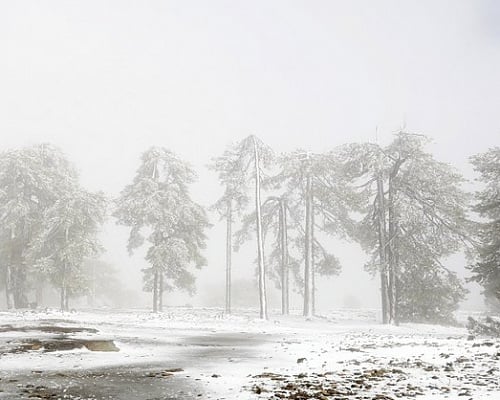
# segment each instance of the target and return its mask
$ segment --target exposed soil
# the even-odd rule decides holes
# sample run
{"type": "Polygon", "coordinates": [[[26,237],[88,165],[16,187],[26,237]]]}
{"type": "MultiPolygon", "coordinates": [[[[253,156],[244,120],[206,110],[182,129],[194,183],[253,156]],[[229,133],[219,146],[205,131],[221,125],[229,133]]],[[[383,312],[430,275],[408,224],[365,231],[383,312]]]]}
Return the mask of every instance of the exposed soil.
{"type": "Polygon", "coordinates": [[[99,339],[85,338],[75,338],[70,336],[79,333],[95,334],[99,332],[97,329],[78,326],[64,326],[50,325],[28,326],[22,326],[2,325],[0,328],[0,333],[17,332],[32,333],[35,335],[41,332],[52,335],[47,338],[40,339],[36,338],[13,339],[8,342],[6,347],[0,350],[0,354],[5,353],[20,353],[30,351],[42,351],[47,352],[72,350],[85,348],[91,351],[119,351],[119,348],[114,344],[113,340],[98,338],[99,339]]]}
{"type": "Polygon", "coordinates": [[[203,398],[203,390],[200,384],[183,375],[181,368],[170,368],[164,369],[159,366],[144,365],[86,371],[71,371],[46,373],[41,371],[33,371],[28,375],[18,376],[14,379],[0,380],[0,399],[18,399],[22,400],[33,399],[66,399],[81,400],[85,399],[100,400],[125,400],[138,399],[151,400],[198,399],[203,398]]]}
{"type": "Polygon", "coordinates": [[[16,353],[34,350],[41,350],[46,352],[61,351],[65,351],[85,348],[91,351],[119,351],[119,349],[112,340],[75,339],[72,339],[63,337],[61,338],[57,338],[45,340],[31,339],[23,340],[22,344],[9,351],[15,353],[16,353]]]}

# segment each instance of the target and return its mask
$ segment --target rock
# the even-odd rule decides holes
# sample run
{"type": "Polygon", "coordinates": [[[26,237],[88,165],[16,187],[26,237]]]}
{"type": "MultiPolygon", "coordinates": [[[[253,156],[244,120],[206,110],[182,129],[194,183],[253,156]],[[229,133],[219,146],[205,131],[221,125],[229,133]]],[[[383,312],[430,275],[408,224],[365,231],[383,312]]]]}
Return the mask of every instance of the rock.
{"type": "Polygon", "coordinates": [[[177,372],[181,372],[185,371],[181,368],[172,368],[164,370],[166,372],[172,373],[177,372]]]}

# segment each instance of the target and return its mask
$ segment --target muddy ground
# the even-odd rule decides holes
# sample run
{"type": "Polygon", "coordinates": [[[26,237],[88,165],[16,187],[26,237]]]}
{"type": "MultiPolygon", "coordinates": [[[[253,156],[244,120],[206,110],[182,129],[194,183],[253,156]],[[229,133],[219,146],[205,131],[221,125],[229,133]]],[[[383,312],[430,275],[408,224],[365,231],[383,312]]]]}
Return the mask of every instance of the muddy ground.
{"type": "Polygon", "coordinates": [[[204,392],[201,384],[193,379],[182,374],[182,371],[176,372],[170,372],[161,365],[126,366],[125,367],[91,370],[52,372],[35,371],[0,380],[0,399],[71,399],[120,400],[143,399],[147,400],[194,399],[204,398],[204,392]]]}

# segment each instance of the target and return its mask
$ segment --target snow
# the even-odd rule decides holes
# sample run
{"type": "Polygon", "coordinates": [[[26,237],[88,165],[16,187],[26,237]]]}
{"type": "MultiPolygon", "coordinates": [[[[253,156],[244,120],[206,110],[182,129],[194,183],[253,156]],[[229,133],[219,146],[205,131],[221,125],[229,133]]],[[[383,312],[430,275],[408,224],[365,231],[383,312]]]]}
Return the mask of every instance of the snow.
{"type": "Polygon", "coordinates": [[[113,339],[120,352],[94,352],[86,349],[46,352],[42,349],[15,353],[5,352],[8,347],[27,339],[47,339],[55,335],[34,330],[20,332],[7,330],[0,333],[0,384],[16,376],[28,376],[35,371],[49,372],[95,370],[112,367],[157,366],[158,370],[169,368],[183,368],[175,375],[202,385],[205,398],[247,399],[270,398],[280,385],[280,380],[267,379],[270,373],[288,376],[301,374],[303,380],[311,379],[314,374],[322,375],[318,379],[322,384],[334,379],[339,384],[348,384],[357,376],[366,375],[368,371],[382,371],[361,394],[369,396],[384,393],[396,399],[392,392],[395,387],[404,387],[409,398],[413,387],[418,387],[426,399],[496,399],[500,397],[499,375],[500,343],[484,338],[469,340],[466,328],[411,324],[399,326],[384,326],[377,323],[377,310],[337,310],[319,318],[307,320],[297,314],[284,318],[273,313],[269,321],[259,320],[253,310],[236,310],[234,315],[226,316],[218,309],[169,308],[163,313],[154,314],[145,310],[110,310],[64,313],[52,310],[41,312],[0,312],[0,327],[72,326],[98,329],[98,333],[80,332],[65,335],[77,339],[113,339]],[[254,393],[256,387],[263,389],[260,394],[254,393]]]}

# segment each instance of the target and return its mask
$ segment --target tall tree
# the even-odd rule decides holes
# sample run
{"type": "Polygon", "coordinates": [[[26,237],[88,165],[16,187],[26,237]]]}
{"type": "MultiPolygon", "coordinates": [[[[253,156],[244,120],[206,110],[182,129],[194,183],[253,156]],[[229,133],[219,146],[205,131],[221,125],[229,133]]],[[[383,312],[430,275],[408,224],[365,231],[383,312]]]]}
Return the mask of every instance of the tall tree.
{"type": "Polygon", "coordinates": [[[373,266],[380,272],[383,313],[383,323],[396,323],[400,320],[412,320],[443,321],[450,318],[451,311],[466,293],[456,275],[442,264],[442,259],[458,251],[469,244],[467,231],[472,227],[467,218],[468,195],[462,190],[463,178],[447,164],[438,161],[424,149],[428,139],[421,135],[414,135],[400,132],[389,146],[384,148],[371,144],[354,144],[343,146],[337,150],[353,180],[367,201],[364,218],[357,233],[362,245],[373,253],[373,266]],[[436,287],[420,285],[421,290],[415,291],[407,277],[419,275],[421,282],[429,282],[429,274],[435,276],[436,287]],[[421,295],[436,298],[433,310],[426,309],[421,295]],[[448,290],[437,290],[440,281],[448,290]],[[410,311],[407,304],[412,304],[410,311]]]}
{"type": "Polygon", "coordinates": [[[335,158],[335,153],[316,154],[300,150],[282,157],[280,171],[274,179],[277,184],[282,187],[286,196],[291,218],[299,233],[295,242],[300,244],[302,257],[304,264],[304,300],[303,315],[310,318],[315,312],[315,274],[330,275],[338,273],[340,266],[338,259],[323,246],[315,233],[316,229],[328,234],[344,236],[353,229],[354,225],[350,213],[358,207],[359,201],[339,170],[340,165],[335,158]]]}
{"type": "Polygon", "coordinates": [[[225,154],[231,155],[231,165],[234,169],[230,168],[230,173],[234,178],[234,186],[231,186],[232,191],[242,195],[243,203],[246,203],[246,195],[252,183],[254,187],[254,203],[257,244],[258,281],[259,293],[260,318],[267,319],[266,274],[264,251],[261,200],[261,187],[265,169],[270,167],[274,156],[272,150],[254,135],[250,135],[229,149],[225,154]]]}
{"type": "Polygon", "coordinates": [[[476,262],[469,267],[472,273],[472,279],[482,285],[487,301],[498,308],[500,304],[500,147],[495,147],[482,154],[475,155],[471,159],[475,169],[479,174],[479,180],[484,186],[482,190],[476,194],[476,202],[474,209],[482,219],[479,229],[479,235],[478,256],[476,262]]]}
{"type": "Polygon", "coordinates": [[[153,293],[153,311],[161,311],[163,291],[181,288],[193,292],[195,278],[188,268],[192,265],[199,268],[207,263],[201,252],[205,247],[206,240],[205,231],[210,225],[204,208],[193,201],[187,186],[195,181],[195,173],[189,165],[167,149],[159,147],[152,147],[144,153],[139,167],[132,183],[124,188],[116,202],[116,208],[113,214],[119,224],[130,227],[128,246],[130,253],[142,246],[145,240],[149,243],[146,258],[151,267],[144,269],[146,285],[153,293]]]}
{"type": "Polygon", "coordinates": [[[208,167],[217,172],[219,180],[224,187],[224,193],[211,208],[219,214],[221,219],[226,219],[226,270],[225,293],[225,313],[231,313],[231,268],[233,228],[234,215],[241,215],[242,210],[247,206],[250,200],[247,191],[245,168],[241,163],[243,159],[236,149],[232,148],[224,152],[220,157],[214,158],[212,164],[208,167]]]}
{"type": "Polygon", "coordinates": [[[5,265],[7,303],[8,307],[26,307],[28,303],[27,292],[30,286],[29,281],[33,271],[32,262],[27,262],[27,254],[34,255],[30,248],[44,226],[43,215],[51,204],[66,193],[77,181],[77,175],[71,164],[57,148],[47,144],[39,145],[6,151],[0,154],[0,252],[5,265]]]}

